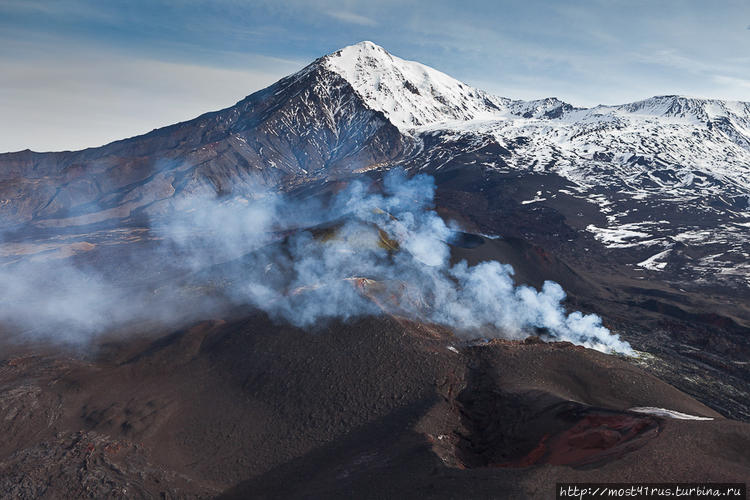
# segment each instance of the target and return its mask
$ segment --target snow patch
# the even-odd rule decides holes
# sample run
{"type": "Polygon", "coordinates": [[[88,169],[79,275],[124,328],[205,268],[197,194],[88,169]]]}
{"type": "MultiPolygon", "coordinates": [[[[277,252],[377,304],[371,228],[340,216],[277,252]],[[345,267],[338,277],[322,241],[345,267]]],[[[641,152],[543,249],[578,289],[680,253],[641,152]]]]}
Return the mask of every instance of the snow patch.
{"type": "Polygon", "coordinates": [[[599,241],[609,247],[617,246],[630,245],[634,242],[631,240],[642,240],[650,237],[651,234],[628,229],[624,226],[613,228],[600,228],[592,224],[586,227],[586,230],[594,234],[594,237],[599,241]]]}
{"type": "Polygon", "coordinates": [[[704,417],[687,414],[673,410],[656,407],[635,407],[628,410],[629,411],[643,413],[665,418],[684,420],[688,420],[709,421],[714,419],[710,417],[704,417]]]}
{"type": "Polygon", "coordinates": [[[645,260],[637,264],[637,266],[642,267],[649,270],[658,271],[663,270],[666,266],[668,262],[660,262],[660,260],[667,256],[671,252],[671,248],[669,248],[652,256],[645,260]]]}

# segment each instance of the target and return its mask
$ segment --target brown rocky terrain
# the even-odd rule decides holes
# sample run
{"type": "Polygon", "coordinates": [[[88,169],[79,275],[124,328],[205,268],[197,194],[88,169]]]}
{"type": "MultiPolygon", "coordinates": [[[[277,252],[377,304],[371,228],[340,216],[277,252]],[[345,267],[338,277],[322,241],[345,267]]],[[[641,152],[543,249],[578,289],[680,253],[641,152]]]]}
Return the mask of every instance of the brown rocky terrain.
{"type": "Polygon", "coordinates": [[[501,341],[477,344],[460,340],[444,329],[386,317],[331,324],[311,332],[271,322],[261,314],[203,322],[158,338],[101,342],[95,354],[60,352],[45,346],[6,346],[1,375],[4,443],[0,462],[2,495],[23,498],[85,497],[91,498],[212,497],[220,494],[238,498],[357,497],[373,498],[415,496],[491,498],[499,495],[549,497],[556,481],[739,481],[750,473],[750,426],[722,418],[718,413],[622,359],[564,343],[501,341]],[[650,405],[715,419],[702,421],[666,419],[627,410],[650,405]]]}

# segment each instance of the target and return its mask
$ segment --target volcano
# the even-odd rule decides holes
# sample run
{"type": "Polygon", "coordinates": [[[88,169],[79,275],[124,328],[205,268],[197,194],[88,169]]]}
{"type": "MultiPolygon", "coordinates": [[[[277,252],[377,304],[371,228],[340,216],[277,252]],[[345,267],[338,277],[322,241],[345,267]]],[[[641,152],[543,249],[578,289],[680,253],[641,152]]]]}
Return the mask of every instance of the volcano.
{"type": "Polygon", "coordinates": [[[401,59],[369,41],[334,52],[229,108],[98,148],[44,153],[24,151],[0,155],[0,346],[0,425],[6,438],[0,445],[0,491],[5,497],[266,498],[550,498],[558,481],[743,482],[750,474],[750,267],[750,103],[662,95],[625,105],[578,108],[554,98],[524,102],[494,96],[419,63],[401,59]],[[493,275],[508,286],[502,295],[487,284],[493,275]]]}

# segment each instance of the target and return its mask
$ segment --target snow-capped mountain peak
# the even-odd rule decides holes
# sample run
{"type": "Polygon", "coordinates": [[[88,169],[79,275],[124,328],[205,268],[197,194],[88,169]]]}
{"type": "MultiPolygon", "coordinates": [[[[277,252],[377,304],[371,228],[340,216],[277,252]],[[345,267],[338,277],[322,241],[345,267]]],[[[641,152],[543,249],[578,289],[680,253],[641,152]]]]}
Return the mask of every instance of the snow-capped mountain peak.
{"type": "Polygon", "coordinates": [[[416,62],[404,60],[392,55],[379,46],[367,40],[357,44],[343,48],[323,58],[323,65],[347,80],[370,108],[384,113],[388,119],[403,132],[417,127],[447,121],[495,117],[507,104],[509,100],[496,97],[469,86],[439,71],[416,62]]]}
{"type": "Polygon", "coordinates": [[[551,98],[529,101],[513,100],[492,95],[463,83],[437,70],[419,63],[402,59],[391,54],[373,42],[365,41],[341,49],[320,59],[322,66],[344,78],[370,108],[381,112],[404,133],[419,127],[436,125],[445,122],[514,118],[551,119],[562,118],[570,111],[579,111],[569,118],[575,120],[583,115],[636,116],[658,118],[711,127],[714,122],[721,127],[727,124],[744,131],[750,131],[750,103],[673,95],[656,96],[632,103],[616,106],[598,106],[589,110],[574,107],[555,98],[551,98]]]}

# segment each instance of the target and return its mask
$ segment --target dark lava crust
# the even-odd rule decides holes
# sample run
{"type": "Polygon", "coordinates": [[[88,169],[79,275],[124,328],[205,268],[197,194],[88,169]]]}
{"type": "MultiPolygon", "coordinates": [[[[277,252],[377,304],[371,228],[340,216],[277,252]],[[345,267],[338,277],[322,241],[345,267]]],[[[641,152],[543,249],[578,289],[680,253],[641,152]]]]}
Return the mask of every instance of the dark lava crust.
{"type": "Polygon", "coordinates": [[[5,416],[0,422],[0,496],[22,498],[210,498],[445,498],[550,497],[556,481],[709,481],[737,481],[750,476],[750,425],[729,420],[624,359],[561,343],[495,341],[472,346],[443,329],[390,317],[368,318],[330,324],[311,332],[273,323],[265,315],[244,313],[221,320],[209,321],[155,338],[104,341],[95,353],[54,352],[39,346],[6,346],[0,370],[0,406],[5,416]],[[655,406],[716,419],[711,421],[668,420],[627,411],[637,406],[655,406]]]}

